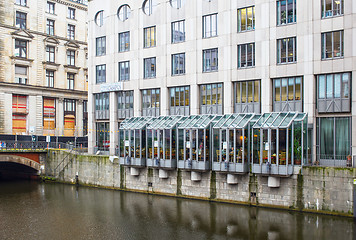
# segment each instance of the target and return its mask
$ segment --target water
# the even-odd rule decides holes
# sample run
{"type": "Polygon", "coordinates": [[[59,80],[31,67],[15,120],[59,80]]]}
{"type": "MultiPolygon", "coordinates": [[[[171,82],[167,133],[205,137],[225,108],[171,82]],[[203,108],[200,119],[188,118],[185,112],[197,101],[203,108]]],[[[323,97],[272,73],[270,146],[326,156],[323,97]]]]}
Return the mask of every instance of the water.
{"type": "Polygon", "coordinates": [[[353,219],[311,214],[304,214],[292,212],[240,206],[229,204],[211,203],[202,201],[182,199],[91,188],[73,186],[58,184],[41,184],[34,182],[0,182],[0,239],[128,239],[163,239],[167,240],[184,239],[266,239],[274,240],[283,239],[322,239],[326,240],[353,239],[353,219]]]}

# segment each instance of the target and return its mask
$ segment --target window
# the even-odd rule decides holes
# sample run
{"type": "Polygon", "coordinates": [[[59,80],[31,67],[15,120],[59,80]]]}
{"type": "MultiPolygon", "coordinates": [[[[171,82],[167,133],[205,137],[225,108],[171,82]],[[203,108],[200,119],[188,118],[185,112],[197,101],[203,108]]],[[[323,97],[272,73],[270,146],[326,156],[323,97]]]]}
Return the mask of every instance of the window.
{"type": "Polygon", "coordinates": [[[179,9],[183,7],[185,3],[185,0],[170,0],[170,3],[173,8],[179,9]]]}
{"type": "Polygon", "coordinates": [[[203,50],[203,72],[207,72],[218,71],[218,50],[216,47],[215,49],[211,49],[203,50]]]}
{"type": "Polygon", "coordinates": [[[344,36],[344,31],[334,31],[336,32],[332,32],[322,33],[322,59],[327,59],[340,58],[344,56],[343,42],[344,36]]]}
{"type": "Polygon", "coordinates": [[[109,98],[110,93],[98,93],[100,94],[95,94],[95,119],[109,119],[109,107],[110,103],[109,98]]]}
{"type": "Polygon", "coordinates": [[[27,41],[23,40],[17,39],[15,41],[15,55],[16,57],[27,58],[27,41]]]}
{"type": "Polygon", "coordinates": [[[56,122],[56,100],[57,99],[44,97],[43,100],[43,135],[53,135],[55,134],[56,122]]]}
{"type": "Polygon", "coordinates": [[[338,73],[336,74],[332,74],[318,75],[317,80],[318,97],[317,102],[317,106],[318,112],[323,113],[323,112],[327,113],[338,112],[350,112],[351,110],[350,98],[351,80],[351,73],[338,73]]]}
{"type": "Polygon", "coordinates": [[[130,50],[130,32],[122,32],[124,33],[119,33],[119,52],[125,52],[130,50]]]}
{"type": "Polygon", "coordinates": [[[160,89],[151,89],[147,90],[142,90],[142,116],[159,116],[160,114],[160,89]]]}
{"type": "Polygon", "coordinates": [[[172,75],[180,75],[185,74],[185,53],[181,53],[179,54],[173,54],[172,57],[172,75]]]}
{"type": "Polygon", "coordinates": [[[106,54],[106,37],[104,36],[105,37],[100,37],[96,38],[96,56],[101,56],[106,54]]]}
{"type": "Polygon", "coordinates": [[[25,13],[20,12],[16,11],[16,27],[23,29],[26,29],[26,22],[27,14],[25,13]]]}
{"type": "Polygon", "coordinates": [[[273,112],[287,112],[291,111],[295,112],[303,112],[303,83],[302,77],[291,77],[287,78],[279,78],[273,80],[273,112]]]}
{"type": "Polygon", "coordinates": [[[87,100],[83,100],[83,134],[84,136],[88,134],[88,102],[87,100]]]}
{"type": "Polygon", "coordinates": [[[75,66],[75,51],[73,50],[67,50],[67,64],[70,66],[75,66]]]}
{"type": "Polygon", "coordinates": [[[99,122],[97,123],[96,124],[96,146],[97,150],[105,151],[109,151],[110,143],[110,123],[108,122],[99,122]]]}
{"type": "Polygon", "coordinates": [[[255,29],[255,7],[253,6],[251,7],[250,7],[238,9],[238,32],[253,30],[255,29]]]}
{"type": "Polygon", "coordinates": [[[344,0],[321,0],[322,6],[322,18],[326,18],[329,17],[342,15],[344,12],[344,0]]]}
{"type": "Polygon", "coordinates": [[[75,38],[75,26],[73,25],[68,24],[67,31],[67,37],[72,40],[76,39],[75,38]]]}
{"type": "Polygon", "coordinates": [[[134,91],[120,91],[117,93],[118,101],[118,118],[121,119],[128,118],[133,116],[134,106],[134,91]]]}
{"type": "Polygon", "coordinates": [[[338,166],[346,166],[346,160],[348,155],[351,155],[351,138],[352,134],[351,117],[324,117],[322,118],[317,118],[317,159],[321,165],[338,166]]]}
{"type": "Polygon", "coordinates": [[[104,12],[103,10],[98,12],[97,13],[95,16],[95,23],[98,24],[96,25],[100,27],[103,26],[104,20],[104,12]]]}
{"type": "Polygon", "coordinates": [[[106,81],[106,65],[97,65],[96,68],[96,83],[98,84],[107,82],[106,81]]]}
{"type": "Polygon", "coordinates": [[[123,81],[127,81],[130,80],[130,62],[128,61],[124,61],[126,62],[119,62],[119,82],[123,81]]]}
{"type": "Polygon", "coordinates": [[[125,4],[125,5],[120,6],[120,8],[119,8],[117,13],[118,17],[121,21],[125,21],[126,20],[130,17],[131,13],[131,9],[130,9],[129,5],[125,4]]]}
{"type": "Polygon", "coordinates": [[[148,58],[144,59],[144,77],[145,79],[150,78],[155,78],[156,76],[156,58],[154,57],[152,58],[148,58]]]}
{"type": "Polygon", "coordinates": [[[28,67],[23,66],[15,65],[15,83],[22,84],[27,84],[28,82],[28,67]]]}
{"type": "Polygon", "coordinates": [[[55,21],[53,20],[47,19],[46,29],[46,33],[49,35],[54,35],[54,27],[55,21]]]}
{"type": "Polygon", "coordinates": [[[296,40],[295,36],[290,38],[278,39],[277,42],[277,64],[293,63],[297,61],[297,57],[296,52],[297,54],[296,45],[296,40]]]}
{"type": "Polygon", "coordinates": [[[53,14],[55,14],[55,3],[51,2],[47,2],[47,12],[53,14]]]}
{"type": "Polygon", "coordinates": [[[255,43],[250,43],[246,44],[238,45],[238,68],[242,68],[251,67],[255,66],[255,43]]]}
{"type": "Polygon", "coordinates": [[[142,6],[143,12],[147,15],[149,16],[152,15],[155,10],[157,6],[156,0],[145,0],[142,6]]]}
{"type": "Polygon", "coordinates": [[[208,38],[212,37],[217,36],[217,14],[213,14],[209,15],[203,16],[203,38],[208,38]]]}
{"type": "Polygon", "coordinates": [[[27,96],[23,95],[19,95],[13,94],[12,97],[12,133],[15,134],[26,134],[27,130],[27,119],[28,109],[27,96]]]}
{"type": "Polygon", "coordinates": [[[55,47],[53,46],[46,46],[46,61],[49,62],[54,63],[55,61],[55,47]]]}
{"type": "Polygon", "coordinates": [[[74,90],[74,84],[75,78],[75,74],[71,73],[67,73],[67,89],[72,90],[74,90]]]}
{"type": "Polygon", "coordinates": [[[234,85],[234,112],[239,113],[260,113],[261,111],[261,101],[260,80],[255,80],[251,81],[243,81],[235,82],[234,85]]]}
{"type": "Polygon", "coordinates": [[[75,11],[76,9],[68,7],[67,18],[71,19],[75,19],[75,11]]]}
{"type": "Polygon", "coordinates": [[[19,5],[23,6],[27,6],[27,0],[16,0],[16,4],[19,5]]]}
{"type": "Polygon", "coordinates": [[[64,136],[74,136],[75,131],[76,115],[76,100],[70,99],[64,99],[64,136]]]}
{"type": "Polygon", "coordinates": [[[156,45],[156,27],[154,26],[152,27],[144,28],[144,48],[155,47],[156,45]]]}
{"type": "Polygon", "coordinates": [[[200,85],[200,113],[203,114],[223,114],[223,86],[222,82],[217,84],[212,84],[200,85]]]}
{"type": "Polygon", "coordinates": [[[181,20],[183,21],[172,22],[171,26],[172,34],[171,32],[172,38],[172,43],[177,43],[186,41],[185,40],[185,20],[181,20]]]}
{"type": "Polygon", "coordinates": [[[173,87],[169,89],[170,93],[170,115],[183,115],[187,116],[191,113],[189,112],[190,100],[190,87],[188,86],[184,86],[180,87],[173,87]]]}
{"type": "Polygon", "coordinates": [[[46,70],[46,77],[47,87],[52,87],[53,89],[54,85],[54,71],[48,70],[46,70]]]}
{"type": "Polygon", "coordinates": [[[281,0],[277,1],[277,25],[281,25],[285,24],[294,23],[296,22],[296,0],[281,0]]]}

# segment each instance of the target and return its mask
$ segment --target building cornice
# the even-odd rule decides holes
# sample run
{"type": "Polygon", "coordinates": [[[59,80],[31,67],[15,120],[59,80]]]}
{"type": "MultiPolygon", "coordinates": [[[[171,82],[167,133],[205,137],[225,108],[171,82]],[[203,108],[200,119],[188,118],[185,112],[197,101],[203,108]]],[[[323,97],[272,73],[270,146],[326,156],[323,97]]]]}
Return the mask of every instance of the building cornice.
{"type": "Polygon", "coordinates": [[[89,8],[85,5],[80,3],[77,3],[72,1],[56,0],[50,0],[54,2],[55,2],[69,6],[77,8],[81,10],[87,11],[88,9],[89,8]]]}

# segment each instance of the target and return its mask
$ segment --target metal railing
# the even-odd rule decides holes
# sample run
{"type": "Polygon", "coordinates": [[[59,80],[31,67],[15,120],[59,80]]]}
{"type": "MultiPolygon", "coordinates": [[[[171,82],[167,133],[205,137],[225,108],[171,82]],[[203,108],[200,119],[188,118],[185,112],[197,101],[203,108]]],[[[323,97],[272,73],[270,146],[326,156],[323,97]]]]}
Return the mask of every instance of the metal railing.
{"type": "Polygon", "coordinates": [[[332,155],[318,154],[316,155],[316,159],[313,163],[313,165],[329,167],[350,167],[354,166],[353,161],[353,157],[349,155],[332,155]]]}
{"type": "Polygon", "coordinates": [[[86,142],[75,142],[77,143],[69,142],[64,143],[62,142],[56,142],[34,141],[0,141],[0,151],[44,151],[50,149],[63,149],[72,150],[76,152],[85,153],[88,151],[87,144],[86,142]]]}

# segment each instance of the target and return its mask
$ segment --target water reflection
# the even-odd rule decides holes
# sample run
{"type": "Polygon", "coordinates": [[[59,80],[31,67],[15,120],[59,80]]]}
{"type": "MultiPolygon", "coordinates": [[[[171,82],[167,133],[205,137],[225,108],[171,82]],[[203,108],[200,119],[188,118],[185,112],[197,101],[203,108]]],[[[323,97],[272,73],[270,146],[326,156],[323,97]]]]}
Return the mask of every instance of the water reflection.
{"type": "Polygon", "coordinates": [[[13,183],[0,183],[0,235],[2,239],[33,239],[38,238],[47,239],[175,239],[284,239],[352,239],[353,229],[353,222],[349,219],[308,214],[304,214],[245,207],[227,204],[222,204],[139,194],[55,184],[40,184],[28,182],[17,182],[13,183]]]}

